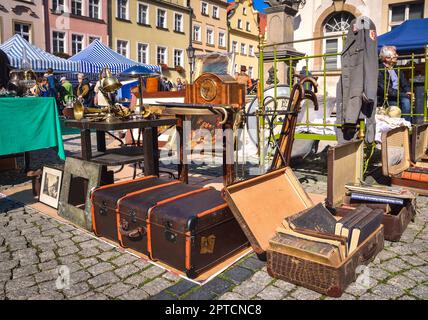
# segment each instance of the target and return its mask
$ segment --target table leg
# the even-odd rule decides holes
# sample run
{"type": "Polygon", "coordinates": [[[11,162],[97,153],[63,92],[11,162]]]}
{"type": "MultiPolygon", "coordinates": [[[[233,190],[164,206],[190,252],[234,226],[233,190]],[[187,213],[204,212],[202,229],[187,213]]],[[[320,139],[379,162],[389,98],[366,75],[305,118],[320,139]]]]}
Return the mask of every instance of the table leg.
{"type": "Polygon", "coordinates": [[[178,170],[178,172],[179,180],[183,182],[184,183],[188,184],[188,171],[187,156],[184,152],[184,136],[183,129],[185,117],[183,116],[177,116],[178,120],[177,122],[176,129],[178,137],[178,143],[179,145],[177,150],[179,159],[178,170]],[[183,158],[186,157],[186,159],[183,158]]]}
{"type": "Polygon", "coordinates": [[[97,151],[101,152],[105,152],[106,150],[106,135],[104,131],[96,131],[97,145],[97,151]]]}
{"type": "Polygon", "coordinates": [[[229,113],[228,120],[223,126],[224,133],[223,140],[223,182],[225,186],[232,184],[235,178],[234,165],[234,152],[233,129],[233,113],[229,113]]]}
{"type": "Polygon", "coordinates": [[[157,127],[152,127],[150,128],[145,128],[143,138],[144,160],[144,175],[147,176],[151,175],[155,175],[159,176],[159,155],[158,146],[157,131],[157,127]]]}
{"type": "Polygon", "coordinates": [[[81,130],[81,147],[82,159],[85,160],[89,160],[92,158],[91,141],[91,133],[89,129],[85,129],[81,130]]]}
{"type": "Polygon", "coordinates": [[[24,171],[25,173],[29,171],[30,167],[30,152],[24,152],[24,171]]]}

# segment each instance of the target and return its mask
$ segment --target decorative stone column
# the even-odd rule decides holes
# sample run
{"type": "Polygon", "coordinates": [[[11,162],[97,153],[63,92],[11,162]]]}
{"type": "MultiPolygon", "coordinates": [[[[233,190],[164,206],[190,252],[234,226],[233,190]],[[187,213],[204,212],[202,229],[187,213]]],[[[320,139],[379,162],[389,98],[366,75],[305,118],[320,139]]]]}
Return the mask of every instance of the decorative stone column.
{"type": "MultiPolygon", "coordinates": [[[[300,57],[304,56],[304,53],[299,52],[290,44],[294,39],[294,18],[298,11],[300,1],[264,1],[270,6],[265,9],[267,24],[267,40],[265,45],[278,44],[276,47],[276,58],[278,59],[290,57],[300,57]]],[[[274,46],[269,46],[263,49],[264,71],[264,85],[271,85],[273,80],[274,54],[274,46]]],[[[277,84],[288,84],[289,74],[289,67],[288,62],[282,61],[277,63],[277,84]]],[[[295,67],[298,60],[295,60],[291,65],[295,67]]]]}

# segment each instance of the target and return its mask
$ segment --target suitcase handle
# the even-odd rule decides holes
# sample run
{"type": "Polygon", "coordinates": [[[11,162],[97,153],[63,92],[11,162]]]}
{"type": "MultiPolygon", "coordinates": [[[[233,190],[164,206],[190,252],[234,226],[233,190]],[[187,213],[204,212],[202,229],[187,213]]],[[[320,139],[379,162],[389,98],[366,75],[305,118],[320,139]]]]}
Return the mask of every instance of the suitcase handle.
{"type": "Polygon", "coordinates": [[[124,230],[122,226],[122,224],[119,229],[121,230],[119,230],[121,234],[121,235],[129,238],[133,240],[136,240],[140,238],[146,234],[147,233],[145,228],[143,227],[139,227],[136,229],[129,231],[124,230]]]}

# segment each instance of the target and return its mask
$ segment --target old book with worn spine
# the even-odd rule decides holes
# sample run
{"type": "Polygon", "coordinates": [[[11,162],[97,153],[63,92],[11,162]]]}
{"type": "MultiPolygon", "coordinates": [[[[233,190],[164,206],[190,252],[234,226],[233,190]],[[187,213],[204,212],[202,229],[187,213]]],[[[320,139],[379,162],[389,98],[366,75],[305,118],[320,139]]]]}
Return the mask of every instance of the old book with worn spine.
{"type": "Polygon", "coordinates": [[[285,219],[284,218],[283,224],[285,228],[291,228],[293,229],[297,227],[299,228],[315,230],[321,232],[327,233],[334,234],[334,229],[336,224],[336,220],[330,212],[320,203],[310,208],[285,219]]]}
{"type": "Polygon", "coordinates": [[[383,211],[379,209],[373,211],[368,214],[362,219],[354,225],[350,239],[349,244],[349,252],[353,252],[358,246],[360,244],[375,230],[379,227],[382,221],[383,217],[383,211]]]}

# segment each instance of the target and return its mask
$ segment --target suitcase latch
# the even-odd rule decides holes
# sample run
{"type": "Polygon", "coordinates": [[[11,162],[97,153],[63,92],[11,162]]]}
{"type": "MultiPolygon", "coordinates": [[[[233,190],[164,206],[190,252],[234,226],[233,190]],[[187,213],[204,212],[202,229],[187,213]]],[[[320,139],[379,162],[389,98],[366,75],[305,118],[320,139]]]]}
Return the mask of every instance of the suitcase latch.
{"type": "Polygon", "coordinates": [[[175,243],[177,238],[177,234],[176,234],[171,231],[167,229],[165,231],[165,236],[166,240],[170,242],[175,243]]]}
{"type": "Polygon", "coordinates": [[[135,211],[136,210],[132,210],[130,213],[131,218],[131,222],[136,223],[137,221],[136,215],[137,215],[135,211]]]}
{"type": "Polygon", "coordinates": [[[107,203],[104,199],[101,204],[101,207],[99,211],[99,214],[103,216],[107,215],[107,203]]]}

